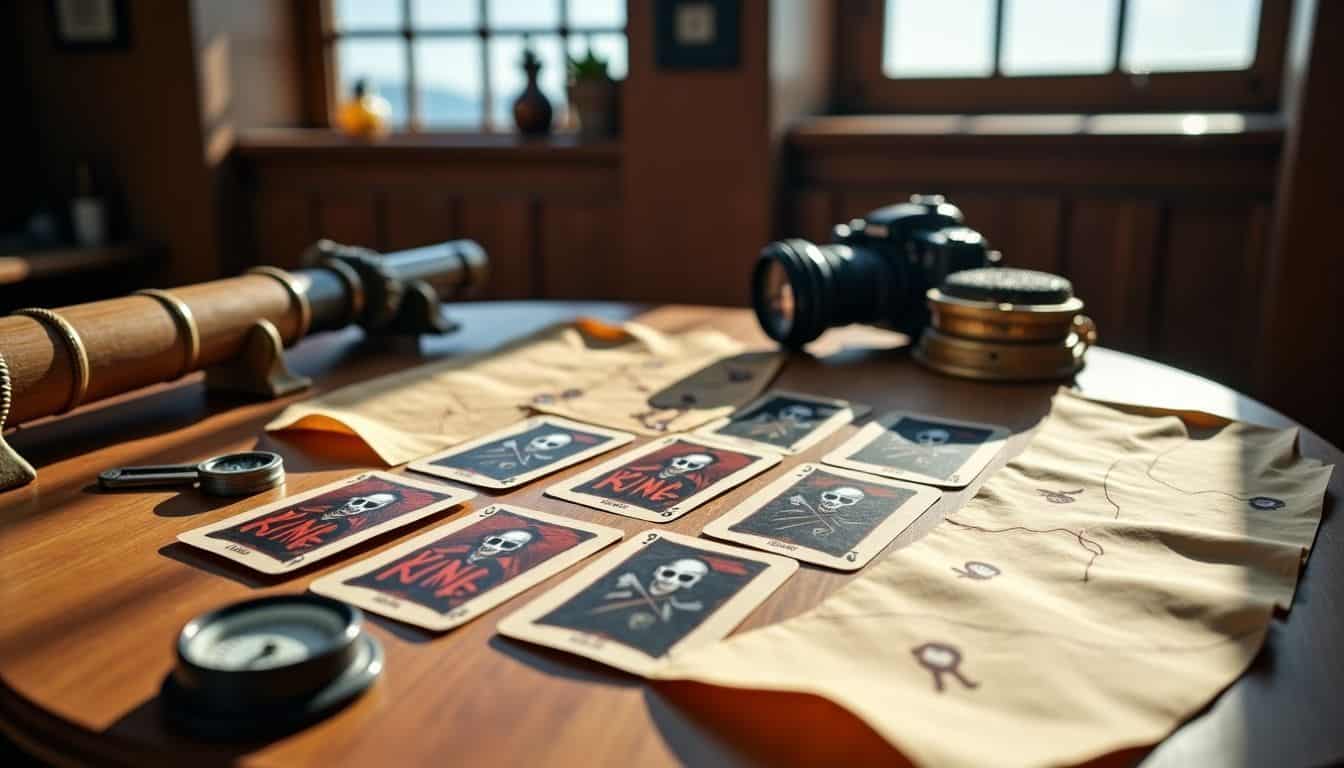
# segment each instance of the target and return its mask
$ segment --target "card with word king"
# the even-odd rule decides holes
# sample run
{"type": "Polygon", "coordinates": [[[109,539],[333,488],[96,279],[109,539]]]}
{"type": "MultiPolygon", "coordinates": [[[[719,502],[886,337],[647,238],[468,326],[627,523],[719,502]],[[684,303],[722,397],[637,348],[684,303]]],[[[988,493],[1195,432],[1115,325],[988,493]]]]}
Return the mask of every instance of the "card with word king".
{"type": "Polygon", "coordinates": [[[382,534],[456,506],[476,496],[474,492],[442,484],[384,472],[367,472],[328,484],[178,535],[181,542],[238,562],[262,573],[279,574],[302,568],[382,534]]]}
{"type": "Polygon", "coordinates": [[[697,436],[670,436],[626,452],[595,468],[547,489],[546,495],[598,509],[652,522],[669,522],[779,463],[781,455],[766,450],[732,447],[697,436]]]}
{"type": "Polygon", "coordinates": [[[438,527],[378,555],[317,579],[310,588],[313,592],[350,603],[373,613],[439,632],[462,625],[624,537],[620,530],[504,504],[494,504],[469,516],[438,527]]]}

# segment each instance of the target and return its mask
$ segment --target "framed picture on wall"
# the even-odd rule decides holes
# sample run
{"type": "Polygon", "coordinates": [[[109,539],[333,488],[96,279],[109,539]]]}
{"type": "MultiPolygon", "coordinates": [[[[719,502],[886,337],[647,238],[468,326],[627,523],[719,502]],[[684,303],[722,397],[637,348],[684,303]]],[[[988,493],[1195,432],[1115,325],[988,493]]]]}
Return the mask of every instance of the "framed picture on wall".
{"type": "Polygon", "coordinates": [[[658,68],[667,70],[698,69],[731,70],[739,65],[740,16],[741,10],[739,0],[657,0],[655,7],[655,58],[658,68]]]}
{"type": "Polygon", "coordinates": [[[129,24],[127,0],[48,0],[54,45],[62,50],[126,50],[129,46],[129,24]]]}

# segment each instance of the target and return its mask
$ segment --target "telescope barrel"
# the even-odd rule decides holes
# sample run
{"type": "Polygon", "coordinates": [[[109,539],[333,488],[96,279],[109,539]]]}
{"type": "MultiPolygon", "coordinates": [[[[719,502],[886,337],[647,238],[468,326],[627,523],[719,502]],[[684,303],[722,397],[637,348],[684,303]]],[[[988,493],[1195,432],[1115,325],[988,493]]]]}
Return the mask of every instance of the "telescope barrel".
{"type": "Polygon", "coordinates": [[[342,328],[358,320],[375,333],[383,328],[367,322],[370,297],[392,297],[379,318],[395,313],[395,299],[406,294],[409,284],[422,281],[441,298],[456,298],[479,285],[486,271],[486,253],[474,242],[463,240],[381,255],[366,249],[335,248],[361,252],[362,266],[348,264],[338,257],[293,272],[263,266],[241,276],[160,291],[151,290],[124,297],[48,310],[21,310],[0,320],[0,351],[8,365],[13,397],[7,426],[67,411],[78,405],[138,389],[236,359],[258,320],[271,322],[286,347],[313,332],[342,328]]]}

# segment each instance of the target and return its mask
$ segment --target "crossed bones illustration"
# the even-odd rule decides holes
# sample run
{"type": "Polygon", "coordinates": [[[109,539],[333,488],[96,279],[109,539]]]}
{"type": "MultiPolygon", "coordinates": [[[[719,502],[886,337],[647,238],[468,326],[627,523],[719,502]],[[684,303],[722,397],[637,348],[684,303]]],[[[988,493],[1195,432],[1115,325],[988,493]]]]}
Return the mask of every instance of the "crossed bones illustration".
{"type": "Polygon", "coordinates": [[[551,452],[568,446],[572,441],[572,436],[558,432],[538,436],[529,441],[525,446],[520,447],[517,439],[510,439],[503,442],[500,447],[489,451],[490,455],[497,458],[499,469],[508,470],[517,467],[526,467],[535,459],[545,462],[552,460],[553,456],[551,452]]]}
{"type": "Polygon", "coordinates": [[[815,507],[801,494],[795,494],[789,497],[788,502],[796,506],[777,511],[774,519],[778,530],[785,530],[806,525],[814,525],[811,532],[815,536],[828,536],[837,530],[837,525],[859,525],[859,522],[845,518],[843,514],[848,508],[857,504],[865,498],[864,492],[857,488],[845,486],[824,490],[819,496],[818,503],[815,507]]]}
{"type": "Polygon", "coordinates": [[[631,629],[641,629],[651,626],[654,616],[666,623],[671,620],[676,611],[699,611],[703,609],[702,601],[677,600],[676,593],[693,588],[708,572],[708,566],[700,560],[692,558],[683,558],[655,568],[647,589],[636,574],[632,572],[623,574],[616,580],[617,589],[607,593],[603,598],[611,602],[592,610],[593,614],[639,606],[647,607],[653,615],[641,611],[632,615],[628,622],[631,629]]]}

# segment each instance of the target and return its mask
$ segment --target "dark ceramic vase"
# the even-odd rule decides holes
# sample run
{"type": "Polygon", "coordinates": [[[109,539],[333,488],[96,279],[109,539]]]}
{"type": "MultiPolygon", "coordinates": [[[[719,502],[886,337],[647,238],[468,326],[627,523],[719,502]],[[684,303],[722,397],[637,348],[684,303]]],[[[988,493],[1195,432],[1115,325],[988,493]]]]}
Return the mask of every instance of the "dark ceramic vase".
{"type": "Polygon", "coordinates": [[[513,103],[513,113],[518,132],[528,136],[539,136],[549,134],[552,125],[553,111],[550,103],[538,86],[537,77],[541,69],[541,62],[530,49],[525,51],[522,65],[527,77],[527,85],[522,93],[513,103]]]}

